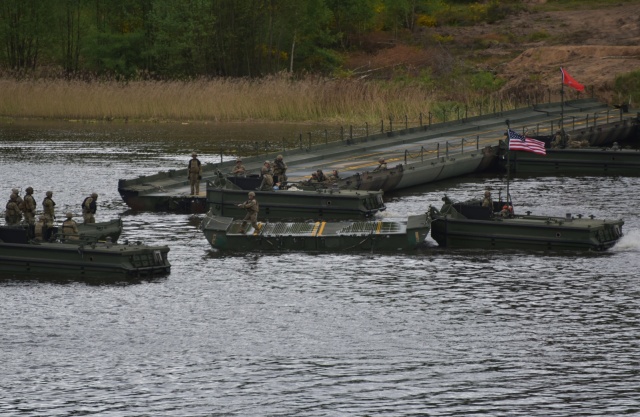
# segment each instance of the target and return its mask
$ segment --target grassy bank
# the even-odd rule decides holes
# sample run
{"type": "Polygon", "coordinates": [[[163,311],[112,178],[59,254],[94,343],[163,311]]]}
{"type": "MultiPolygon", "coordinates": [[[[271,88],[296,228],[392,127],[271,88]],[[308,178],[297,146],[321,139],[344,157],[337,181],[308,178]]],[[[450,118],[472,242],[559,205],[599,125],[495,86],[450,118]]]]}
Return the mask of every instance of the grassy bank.
{"type": "MultiPolygon", "coordinates": [[[[468,92],[468,103],[449,102],[438,96],[433,87],[422,86],[417,83],[391,83],[379,81],[342,80],[311,77],[301,80],[293,80],[285,76],[275,76],[257,80],[241,79],[225,79],[159,82],[152,81],[118,82],[92,82],[42,79],[30,80],[0,79],[0,116],[12,118],[39,118],[62,119],[151,121],[241,121],[252,120],[285,122],[289,121],[300,122],[377,122],[383,119],[403,120],[406,115],[413,120],[421,113],[426,116],[431,111],[435,120],[449,119],[468,105],[468,116],[478,112],[477,103],[484,102],[485,111],[497,105],[495,100],[468,92]]],[[[498,106],[511,107],[509,103],[501,102],[498,106]]]]}

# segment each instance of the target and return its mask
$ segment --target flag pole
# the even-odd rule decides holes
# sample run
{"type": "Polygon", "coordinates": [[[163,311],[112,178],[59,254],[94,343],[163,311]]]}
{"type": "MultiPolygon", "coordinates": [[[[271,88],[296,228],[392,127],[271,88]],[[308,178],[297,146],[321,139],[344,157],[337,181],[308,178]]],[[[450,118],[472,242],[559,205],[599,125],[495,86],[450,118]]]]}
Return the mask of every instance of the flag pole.
{"type": "Polygon", "coordinates": [[[509,205],[510,199],[510,193],[509,189],[510,181],[510,148],[509,144],[510,140],[509,134],[510,126],[510,122],[508,118],[505,122],[507,126],[507,180],[507,184],[506,199],[507,205],[509,205]]]}
{"type": "Polygon", "coordinates": [[[559,125],[559,129],[561,136],[563,132],[563,128],[564,108],[564,72],[561,66],[561,117],[559,125]]]}

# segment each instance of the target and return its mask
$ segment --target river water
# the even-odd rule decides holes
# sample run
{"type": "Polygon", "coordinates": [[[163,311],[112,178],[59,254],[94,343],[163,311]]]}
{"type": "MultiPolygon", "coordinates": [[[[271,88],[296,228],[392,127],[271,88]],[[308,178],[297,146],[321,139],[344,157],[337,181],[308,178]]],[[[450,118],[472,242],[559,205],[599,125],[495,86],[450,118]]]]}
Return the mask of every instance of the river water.
{"type": "MultiPolygon", "coordinates": [[[[38,202],[52,189],[59,214],[69,209],[77,213],[84,197],[93,191],[99,192],[98,221],[122,216],[125,223],[124,239],[171,246],[172,273],[165,278],[128,284],[90,285],[82,282],[51,280],[44,276],[19,281],[0,272],[1,355],[0,416],[45,416],[95,415],[107,416],[555,416],[640,414],[640,217],[640,177],[545,177],[517,178],[510,183],[516,210],[552,215],[592,214],[599,218],[623,218],[625,237],[610,252],[580,254],[442,250],[435,245],[411,254],[305,254],[301,253],[226,255],[214,252],[197,228],[198,216],[129,212],[117,193],[117,180],[185,166],[192,148],[200,150],[202,162],[216,162],[219,145],[230,137],[243,139],[244,127],[118,126],[21,123],[0,126],[0,194],[8,198],[11,188],[33,186],[38,202]]],[[[504,180],[493,175],[461,178],[387,195],[387,217],[425,212],[430,204],[439,207],[444,193],[457,200],[480,196],[486,184],[504,190],[504,180]]],[[[296,126],[272,126],[249,129],[246,141],[257,135],[277,138],[296,126]]]]}

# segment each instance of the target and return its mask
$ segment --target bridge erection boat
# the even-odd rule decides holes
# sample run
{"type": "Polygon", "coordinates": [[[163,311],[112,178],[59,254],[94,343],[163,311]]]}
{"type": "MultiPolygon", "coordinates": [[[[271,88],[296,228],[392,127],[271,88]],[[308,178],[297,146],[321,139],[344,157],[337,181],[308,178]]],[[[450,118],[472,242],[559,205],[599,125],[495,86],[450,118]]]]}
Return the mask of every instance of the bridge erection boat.
{"type": "Polygon", "coordinates": [[[258,230],[250,226],[242,234],[242,221],[227,217],[221,217],[208,213],[200,226],[212,247],[222,251],[277,251],[346,252],[359,251],[394,252],[411,250],[423,245],[430,228],[426,214],[411,216],[405,219],[396,220],[388,219],[377,221],[310,221],[258,223],[258,230]]]}
{"type": "Polygon", "coordinates": [[[340,190],[336,188],[304,190],[295,186],[286,187],[271,191],[260,191],[255,188],[260,182],[260,178],[244,177],[230,177],[220,176],[207,184],[207,202],[213,215],[240,218],[244,217],[246,211],[237,205],[247,200],[247,194],[249,190],[253,191],[260,206],[261,217],[268,221],[288,219],[306,220],[310,219],[319,220],[362,220],[371,218],[377,213],[386,209],[383,199],[383,191],[340,190]]]}
{"type": "Polygon", "coordinates": [[[440,210],[430,206],[429,213],[431,224],[431,236],[440,246],[450,248],[508,249],[543,250],[588,250],[601,251],[612,247],[622,236],[623,220],[603,220],[592,218],[574,217],[569,214],[565,217],[534,216],[529,214],[523,215],[513,215],[511,205],[495,202],[493,208],[483,207],[479,200],[455,203],[445,196],[443,199],[444,203],[440,210]],[[502,208],[504,217],[498,213],[502,208]]]}
{"type": "Polygon", "coordinates": [[[10,278],[27,275],[49,278],[64,278],[93,280],[110,279],[147,278],[169,274],[171,265],[168,259],[169,248],[165,246],[149,246],[141,244],[121,244],[91,240],[58,240],[47,242],[30,239],[27,228],[20,226],[1,226],[0,231],[0,266],[3,272],[3,278],[10,278]]]}

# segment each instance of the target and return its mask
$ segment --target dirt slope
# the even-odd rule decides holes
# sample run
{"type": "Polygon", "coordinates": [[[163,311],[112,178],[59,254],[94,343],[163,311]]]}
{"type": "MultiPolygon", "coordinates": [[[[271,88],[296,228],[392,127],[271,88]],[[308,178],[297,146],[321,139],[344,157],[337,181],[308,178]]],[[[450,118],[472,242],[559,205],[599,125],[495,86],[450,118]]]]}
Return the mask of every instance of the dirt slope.
{"type": "MultiPolygon", "coordinates": [[[[406,68],[418,70],[426,65],[437,71],[446,69],[448,60],[464,60],[507,80],[502,92],[509,94],[525,94],[550,91],[554,94],[560,89],[560,67],[564,67],[573,77],[594,91],[598,98],[611,102],[620,101],[621,97],[614,97],[611,88],[616,75],[640,69],[640,1],[631,1],[599,9],[543,12],[525,11],[495,24],[483,24],[470,27],[445,27],[424,29],[417,37],[422,39],[423,47],[410,47],[393,39],[374,39],[367,53],[353,54],[346,67],[359,70],[362,75],[371,70],[382,70],[401,65],[406,68]],[[433,39],[447,39],[442,43],[434,42],[433,39]]],[[[537,1],[529,1],[530,6],[537,1]]]]}

